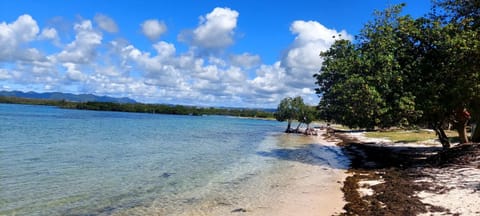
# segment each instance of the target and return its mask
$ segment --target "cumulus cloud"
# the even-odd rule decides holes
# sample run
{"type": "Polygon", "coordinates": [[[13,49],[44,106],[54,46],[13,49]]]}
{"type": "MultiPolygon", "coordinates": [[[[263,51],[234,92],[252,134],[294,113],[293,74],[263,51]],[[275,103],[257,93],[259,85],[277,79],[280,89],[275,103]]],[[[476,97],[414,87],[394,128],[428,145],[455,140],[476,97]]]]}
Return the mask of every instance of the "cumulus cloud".
{"type": "Polygon", "coordinates": [[[261,57],[259,55],[255,55],[248,53],[242,53],[244,54],[236,55],[230,55],[230,60],[232,64],[236,66],[241,67],[248,69],[255,67],[260,65],[261,61],[261,57]]]}
{"type": "Polygon", "coordinates": [[[200,22],[194,29],[179,35],[179,39],[191,46],[184,51],[180,51],[174,42],[157,40],[168,30],[163,22],[156,20],[147,20],[142,23],[142,31],[152,42],[151,47],[142,48],[124,38],[105,42],[101,31],[114,33],[119,31],[113,19],[98,13],[93,19],[97,28],[93,28],[91,20],[83,20],[74,24],[75,38],[62,46],[59,41],[65,41],[64,29],[56,25],[40,29],[35,20],[27,14],[10,23],[0,23],[0,63],[7,66],[0,69],[0,86],[16,86],[25,84],[51,90],[102,94],[114,96],[127,96],[143,102],[161,102],[197,105],[213,105],[275,107],[283,97],[300,95],[310,104],[318,103],[318,99],[313,90],[314,82],[312,75],[320,69],[322,62],[319,53],[329,48],[334,41],[332,37],[342,33],[344,38],[352,39],[346,32],[328,28],[315,21],[296,21],[291,24],[290,31],[295,37],[276,63],[269,65],[263,64],[260,56],[253,53],[228,53],[226,49],[234,43],[239,12],[228,8],[215,8],[209,13],[200,17],[200,22]],[[58,41],[60,50],[47,55],[43,55],[37,43],[48,43],[58,41]],[[209,53],[204,56],[201,52],[209,53]]]}
{"type": "Polygon", "coordinates": [[[336,30],[327,28],[321,24],[315,21],[296,21],[291,24],[290,30],[293,34],[298,35],[282,57],[281,64],[286,70],[288,76],[291,77],[287,84],[295,87],[313,87],[314,81],[313,83],[312,75],[318,72],[323,62],[319,56],[320,52],[327,50],[334,42],[335,40],[334,36],[341,34],[343,38],[349,39],[353,38],[344,31],[345,30],[339,32],[336,30]]]}
{"type": "Polygon", "coordinates": [[[86,79],[86,77],[82,72],[77,69],[77,65],[72,63],[64,63],[63,65],[66,69],[66,77],[68,81],[74,81],[72,82],[78,81],[82,81],[86,79]]]}
{"type": "Polygon", "coordinates": [[[4,22],[0,23],[0,60],[7,60],[11,59],[20,58],[25,55],[31,56],[33,53],[30,52],[36,52],[35,49],[26,50],[22,49],[18,49],[21,45],[29,42],[34,40],[39,32],[39,28],[36,22],[30,15],[26,14],[18,17],[14,22],[10,23],[6,23],[4,22]]]}
{"type": "Polygon", "coordinates": [[[40,35],[40,39],[53,40],[58,40],[58,34],[56,30],[57,29],[51,28],[44,28],[41,33],[40,35]]]}
{"type": "Polygon", "coordinates": [[[173,44],[162,41],[161,41],[157,43],[153,45],[153,46],[157,52],[159,57],[163,59],[169,58],[174,56],[176,51],[176,49],[174,45],[173,44]]]}
{"type": "Polygon", "coordinates": [[[233,44],[234,42],[234,30],[237,25],[238,12],[229,8],[222,8],[217,7],[213,11],[209,13],[205,16],[200,16],[200,22],[197,28],[190,32],[185,32],[179,36],[179,40],[186,42],[201,49],[208,51],[214,51],[221,50],[233,44]]]}
{"type": "Polygon", "coordinates": [[[101,29],[107,32],[112,33],[117,33],[118,31],[118,27],[115,21],[111,18],[103,14],[96,14],[94,18],[94,20],[101,29]]]}
{"type": "Polygon", "coordinates": [[[85,64],[94,62],[97,54],[97,48],[102,42],[102,36],[100,33],[93,30],[91,20],[85,20],[80,23],[75,24],[74,27],[76,34],[75,40],[67,45],[66,48],[57,55],[59,61],[64,62],[68,62],[81,64],[85,64]]]}
{"type": "Polygon", "coordinates": [[[11,75],[10,75],[8,70],[1,68],[0,69],[0,80],[4,80],[12,78],[11,77],[11,75]]]}
{"type": "Polygon", "coordinates": [[[143,34],[151,40],[156,40],[163,34],[167,31],[167,27],[165,23],[157,20],[155,19],[151,19],[144,21],[141,25],[143,34]]]}

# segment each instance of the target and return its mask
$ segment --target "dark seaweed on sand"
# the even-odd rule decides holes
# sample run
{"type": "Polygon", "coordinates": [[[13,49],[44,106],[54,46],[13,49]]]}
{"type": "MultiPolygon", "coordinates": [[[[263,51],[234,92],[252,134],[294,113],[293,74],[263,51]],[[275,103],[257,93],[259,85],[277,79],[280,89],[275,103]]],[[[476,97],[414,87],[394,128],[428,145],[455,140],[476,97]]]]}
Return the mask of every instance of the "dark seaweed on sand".
{"type": "Polygon", "coordinates": [[[346,178],[342,189],[347,203],[344,207],[345,212],[339,215],[416,215],[420,213],[433,212],[442,212],[448,214],[453,214],[446,208],[423,203],[415,193],[423,190],[428,191],[434,191],[441,193],[445,188],[438,187],[432,183],[414,181],[428,176],[428,173],[424,172],[424,168],[463,167],[471,167],[480,168],[480,144],[471,144],[458,146],[445,150],[434,147],[423,148],[393,147],[387,147],[375,145],[372,143],[360,143],[359,141],[350,139],[346,136],[339,134],[335,135],[344,141],[341,144],[344,148],[345,153],[351,158],[351,167],[349,171],[352,175],[346,178]],[[384,183],[372,186],[374,194],[361,197],[358,191],[360,181],[371,180],[378,180],[381,179],[384,183]]]}

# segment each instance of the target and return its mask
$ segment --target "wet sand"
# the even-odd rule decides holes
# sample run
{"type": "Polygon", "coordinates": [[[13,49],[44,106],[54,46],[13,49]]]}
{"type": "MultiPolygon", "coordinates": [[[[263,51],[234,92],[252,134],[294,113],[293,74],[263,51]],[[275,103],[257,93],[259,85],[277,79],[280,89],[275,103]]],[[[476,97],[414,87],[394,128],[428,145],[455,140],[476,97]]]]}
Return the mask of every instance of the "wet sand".
{"type": "Polygon", "coordinates": [[[258,150],[257,155],[265,160],[268,165],[255,173],[251,173],[232,182],[226,182],[225,188],[212,188],[203,193],[193,191],[188,195],[183,194],[178,197],[196,197],[197,199],[187,200],[183,199],[178,201],[179,206],[165,206],[161,200],[157,200],[150,206],[143,207],[139,206],[123,212],[116,213],[115,215],[155,215],[210,216],[240,215],[259,216],[269,215],[284,216],[313,216],[336,215],[342,212],[345,203],[341,189],[345,180],[350,161],[343,152],[342,148],[336,145],[341,140],[326,140],[322,134],[318,136],[307,136],[300,134],[280,134],[272,138],[273,148],[258,150]]]}
{"type": "Polygon", "coordinates": [[[349,161],[337,144],[340,140],[326,140],[323,135],[315,136],[307,136],[295,134],[281,135],[279,149],[275,149],[270,152],[260,152],[259,154],[266,156],[271,156],[284,161],[276,167],[272,168],[267,175],[258,176],[258,179],[251,179],[242,190],[248,192],[237,195],[233,202],[221,202],[206,204],[189,212],[185,212],[180,215],[249,215],[253,216],[276,215],[318,216],[340,214],[345,204],[341,188],[346,177],[349,161]]]}

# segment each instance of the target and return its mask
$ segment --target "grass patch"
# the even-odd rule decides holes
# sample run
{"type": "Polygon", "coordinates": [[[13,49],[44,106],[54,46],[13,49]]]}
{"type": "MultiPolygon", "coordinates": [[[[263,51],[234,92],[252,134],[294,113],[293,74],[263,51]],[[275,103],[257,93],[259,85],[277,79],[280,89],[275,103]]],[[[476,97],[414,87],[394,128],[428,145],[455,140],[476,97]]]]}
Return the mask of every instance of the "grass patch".
{"type": "Polygon", "coordinates": [[[334,129],[339,130],[355,130],[351,128],[350,127],[338,124],[333,124],[330,126],[334,129]]]}
{"type": "MultiPolygon", "coordinates": [[[[435,132],[431,131],[424,130],[420,130],[406,131],[400,130],[401,131],[396,131],[374,132],[368,132],[366,133],[366,137],[373,138],[383,138],[391,140],[393,142],[420,142],[435,139],[437,139],[435,132]]],[[[454,131],[445,131],[448,137],[453,138],[458,137],[458,134],[454,131]]]]}

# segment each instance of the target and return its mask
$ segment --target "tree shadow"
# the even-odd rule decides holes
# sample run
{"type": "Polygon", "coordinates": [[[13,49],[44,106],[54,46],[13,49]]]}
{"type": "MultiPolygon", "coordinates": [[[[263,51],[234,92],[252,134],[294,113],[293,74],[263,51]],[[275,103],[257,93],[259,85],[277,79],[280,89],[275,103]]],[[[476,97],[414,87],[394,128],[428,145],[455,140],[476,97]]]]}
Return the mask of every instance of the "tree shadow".
{"type": "Polygon", "coordinates": [[[415,167],[424,166],[430,156],[437,154],[442,151],[442,147],[438,147],[434,146],[430,147],[414,147],[394,145],[379,145],[375,143],[367,143],[349,142],[344,144],[344,152],[349,155],[352,162],[351,164],[351,168],[358,169],[363,169],[367,170],[387,168],[399,168],[403,169],[415,167]]]}
{"type": "Polygon", "coordinates": [[[347,155],[344,154],[342,147],[336,146],[329,146],[317,144],[307,144],[297,148],[290,148],[274,149],[270,151],[263,151],[257,152],[257,155],[265,157],[274,158],[282,160],[291,161],[307,164],[319,166],[327,166],[331,168],[348,170],[350,161],[347,155]]]}

